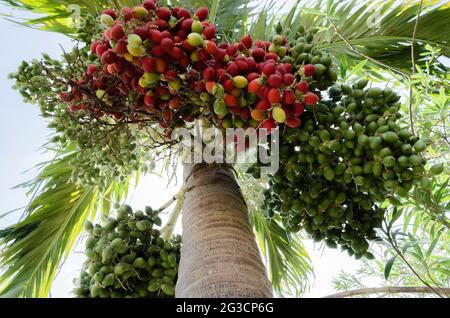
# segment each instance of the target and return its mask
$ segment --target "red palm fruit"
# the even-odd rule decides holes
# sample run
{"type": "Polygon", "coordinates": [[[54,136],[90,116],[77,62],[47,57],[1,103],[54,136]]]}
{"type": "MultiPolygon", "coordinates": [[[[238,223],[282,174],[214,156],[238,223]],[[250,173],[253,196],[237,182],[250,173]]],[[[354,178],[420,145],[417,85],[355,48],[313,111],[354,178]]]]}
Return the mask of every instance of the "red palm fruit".
{"type": "Polygon", "coordinates": [[[96,48],[101,44],[97,41],[96,41],[92,43],[90,47],[91,53],[96,54],[96,48]]]}
{"type": "Polygon", "coordinates": [[[157,57],[162,57],[166,55],[166,53],[162,48],[160,45],[157,45],[153,46],[151,50],[151,54],[157,57]]]}
{"type": "Polygon", "coordinates": [[[156,9],[156,2],[153,0],[145,0],[142,4],[147,10],[151,11],[156,9]]]}
{"type": "Polygon", "coordinates": [[[182,43],[182,47],[188,52],[192,52],[196,49],[192,46],[191,46],[187,40],[184,40],[182,43]]]}
{"type": "Polygon", "coordinates": [[[101,59],[103,64],[108,64],[106,65],[113,64],[116,57],[116,55],[113,50],[108,50],[102,54],[101,59]]]}
{"type": "Polygon", "coordinates": [[[156,69],[156,63],[155,59],[147,57],[143,58],[142,59],[142,67],[145,73],[151,73],[155,71],[156,69]]]}
{"type": "Polygon", "coordinates": [[[227,65],[226,69],[228,74],[233,77],[238,75],[239,73],[239,68],[235,62],[229,62],[227,65]]]}
{"type": "Polygon", "coordinates": [[[235,55],[236,55],[237,51],[237,49],[235,45],[231,45],[227,47],[226,51],[227,55],[229,55],[231,57],[235,55]]]}
{"type": "Polygon", "coordinates": [[[179,8],[179,9],[175,14],[178,19],[186,19],[191,18],[191,14],[190,13],[187,9],[183,8],[179,8]]]}
{"type": "Polygon", "coordinates": [[[155,105],[155,104],[157,97],[155,96],[145,95],[144,98],[144,102],[146,106],[153,108],[155,105]]]}
{"type": "Polygon", "coordinates": [[[163,86],[159,86],[156,88],[156,92],[158,96],[160,96],[169,95],[170,93],[169,89],[167,87],[163,86]]]}
{"type": "Polygon", "coordinates": [[[245,35],[247,36],[244,36],[241,40],[242,45],[247,49],[250,49],[251,48],[253,43],[252,39],[250,35],[245,35]]]}
{"type": "Polygon", "coordinates": [[[215,26],[207,26],[203,31],[203,35],[204,35],[206,39],[211,40],[209,39],[213,39],[216,34],[216,30],[215,26]]]}
{"type": "Polygon", "coordinates": [[[64,102],[68,102],[72,101],[73,97],[71,93],[64,92],[59,95],[59,99],[64,102]]]}
{"type": "Polygon", "coordinates": [[[272,53],[270,52],[265,54],[267,55],[265,56],[266,60],[272,60],[277,61],[279,60],[279,56],[275,53],[272,53]]]}
{"type": "Polygon", "coordinates": [[[301,124],[301,120],[297,117],[289,117],[291,118],[287,119],[286,124],[288,127],[293,128],[298,128],[301,124]]]}
{"type": "Polygon", "coordinates": [[[240,115],[241,108],[236,106],[235,107],[231,106],[230,108],[229,106],[229,110],[231,113],[232,114],[236,116],[240,115]]]}
{"type": "Polygon", "coordinates": [[[262,121],[266,118],[265,113],[266,112],[261,110],[255,109],[251,111],[251,116],[254,120],[258,121],[262,121]]]}
{"type": "Polygon", "coordinates": [[[266,99],[269,91],[271,89],[267,86],[265,85],[263,86],[262,86],[260,90],[257,92],[256,93],[257,97],[261,99],[266,99]]]}
{"type": "Polygon", "coordinates": [[[216,68],[216,71],[218,80],[222,82],[228,79],[230,77],[227,74],[225,69],[221,68],[216,68]]]}
{"type": "Polygon", "coordinates": [[[237,98],[230,94],[226,94],[224,100],[226,105],[230,107],[237,107],[238,105],[238,103],[237,98]]]}
{"type": "Polygon", "coordinates": [[[181,104],[181,98],[178,96],[174,96],[176,97],[172,97],[169,102],[169,109],[173,110],[179,108],[179,107],[181,104]]]}
{"type": "Polygon", "coordinates": [[[205,49],[201,49],[198,53],[198,57],[200,61],[206,61],[210,59],[210,57],[208,53],[205,49]]]}
{"type": "Polygon", "coordinates": [[[196,11],[195,16],[199,19],[197,20],[203,21],[207,18],[209,13],[207,8],[205,7],[201,7],[196,11]]]}
{"type": "Polygon", "coordinates": [[[174,43],[172,39],[168,37],[164,37],[161,41],[160,44],[162,48],[165,52],[170,53],[172,50],[174,46],[174,43]]]}
{"type": "Polygon", "coordinates": [[[296,90],[303,93],[307,93],[309,88],[309,85],[307,81],[303,80],[296,85],[296,90]]]}
{"type": "Polygon", "coordinates": [[[175,70],[169,69],[164,72],[164,78],[166,81],[175,80],[173,79],[177,78],[177,71],[175,70]]]}
{"type": "Polygon", "coordinates": [[[179,11],[181,8],[177,6],[174,6],[170,9],[172,10],[171,12],[174,17],[177,17],[177,15],[179,11]]]}
{"type": "Polygon", "coordinates": [[[163,112],[163,120],[167,123],[171,121],[172,117],[172,113],[170,109],[165,109],[163,112]]]}
{"type": "Polygon", "coordinates": [[[207,41],[205,45],[204,46],[205,49],[208,54],[213,55],[217,52],[217,46],[215,42],[211,41],[207,41]]]}
{"type": "Polygon", "coordinates": [[[166,63],[165,59],[161,58],[157,58],[156,61],[156,71],[160,73],[164,73],[166,69],[166,63]]]}
{"type": "Polygon", "coordinates": [[[127,41],[124,39],[122,39],[118,41],[116,46],[115,48],[115,52],[120,55],[122,55],[128,52],[127,47],[127,41]]]}
{"type": "Polygon", "coordinates": [[[156,10],[156,14],[158,18],[166,21],[169,20],[169,19],[171,16],[172,15],[170,9],[166,7],[161,7],[156,10]]]}
{"type": "Polygon", "coordinates": [[[268,133],[270,133],[277,127],[276,122],[272,119],[267,119],[261,124],[260,129],[266,129],[268,133]]]}
{"type": "Polygon", "coordinates": [[[251,73],[246,76],[248,81],[250,82],[256,79],[260,78],[260,74],[258,73],[254,72],[252,73],[251,73]]]}
{"type": "Polygon", "coordinates": [[[111,28],[111,39],[115,40],[119,41],[118,40],[122,39],[125,35],[125,33],[121,25],[119,23],[111,28]]]}
{"type": "Polygon", "coordinates": [[[239,115],[244,121],[247,121],[250,117],[251,116],[250,109],[246,107],[247,108],[241,108],[239,115]]]}
{"type": "Polygon", "coordinates": [[[283,96],[282,100],[284,104],[289,105],[293,105],[296,100],[296,96],[294,92],[290,89],[286,89],[284,93],[283,92],[283,96]]]}
{"type": "Polygon", "coordinates": [[[275,88],[271,88],[273,89],[270,89],[267,96],[268,100],[271,104],[277,104],[281,102],[281,94],[279,90],[275,88]]]}
{"type": "Polygon", "coordinates": [[[175,46],[171,51],[172,52],[169,52],[170,55],[173,59],[178,60],[182,58],[184,54],[182,49],[179,49],[181,48],[175,46]]]}
{"type": "Polygon", "coordinates": [[[167,21],[162,19],[157,19],[154,23],[160,31],[161,30],[167,30],[169,26],[167,21]]]}
{"type": "Polygon", "coordinates": [[[319,99],[317,95],[311,92],[309,92],[304,95],[304,103],[307,105],[315,105],[318,101],[319,99]]]}
{"type": "Polygon", "coordinates": [[[294,83],[295,79],[295,76],[293,74],[287,73],[283,75],[283,81],[284,85],[289,86],[290,86],[294,83]]]}
{"type": "Polygon", "coordinates": [[[270,62],[266,62],[263,66],[262,69],[262,73],[267,77],[268,77],[274,73],[276,68],[275,64],[270,62]]]}
{"type": "Polygon", "coordinates": [[[114,64],[114,66],[117,71],[117,72],[121,72],[123,69],[125,64],[125,60],[122,58],[116,57],[113,66],[114,64]]]}
{"type": "Polygon", "coordinates": [[[203,70],[203,78],[207,81],[215,81],[216,79],[216,71],[215,69],[211,67],[208,67],[203,70]]]}
{"type": "Polygon", "coordinates": [[[271,105],[268,100],[264,99],[262,99],[258,101],[255,107],[255,109],[262,111],[265,111],[271,108],[271,105]]]}
{"type": "Polygon", "coordinates": [[[117,15],[113,9],[106,9],[102,11],[102,14],[105,14],[110,16],[114,19],[118,18],[117,17],[117,15]]]}
{"type": "Polygon", "coordinates": [[[108,30],[105,30],[103,34],[104,38],[106,41],[110,41],[111,39],[111,29],[106,29],[108,30]]]}
{"type": "Polygon", "coordinates": [[[261,89],[262,85],[262,80],[259,78],[257,78],[248,83],[247,91],[250,93],[256,93],[261,89]]]}
{"type": "Polygon", "coordinates": [[[238,68],[240,73],[244,73],[247,72],[248,68],[248,65],[246,61],[241,59],[237,60],[235,60],[235,62],[238,68]]]}
{"type": "Polygon", "coordinates": [[[221,49],[225,49],[226,50],[229,46],[229,44],[224,42],[221,43],[217,46],[221,49]]]}
{"type": "Polygon", "coordinates": [[[247,64],[247,70],[248,72],[252,72],[257,70],[257,65],[253,57],[249,57],[245,60],[247,64]]]}
{"type": "Polygon", "coordinates": [[[136,27],[133,32],[135,34],[139,35],[141,37],[142,41],[145,41],[149,36],[149,32],[147,26],[139,26],[141,27],[136,27]]]}
{"type": "Polygon", "coordinates": [[[73,105],[69,105],[68,108],[70,112],[76,112],[80,110],[80,106],[79,105],[71,104],[73,105]]]}
{"type": "Polygon", "coordinates": [[[205,84],[206,91],[211,94],[212,94],[213,90],[216,86],[217,85],[216,82],[212,81],[206,81],[205,84]]]}
{"type": "Polygon", "coordinates": [[[133,19],[134,18],[134,14],[132,9],[128,7],[125,7],[121,9],[121,12],[123,16],[125,21],[129,21],[133,19]]]}
{"type": "Polygon", "coordinates": [[[101,57],[108,49],[109,48],[105,45],[101,44],[96,47],[96,53],[98,57],[101,57]]]}
{"type": "Polygon", "coordinates": [[[159,30],[155,29],[151,29],[149,33],[150,36],[150,40],[155,44],[159,44],[163,38],[162,34],[159,30]]]}
{"type": "Polygon", "coordinates": [[[194,91],[197,93],[201,93],[205,91],[206,89],[205,84],[202,80],[201,82],[197,82],[195,85],[194,91]]]}
{"type": "Polygon", "coordinates": [[[163,38],[167,37],[172,38],[172,33],[170,31],[166,30],[165,30],[161,32],[163,38]]]}
{"type": "Polygon", "coordinates": [[[181,44],[185,37],[183,37],[177,34],[177,36],[176,34],[173,38],[174,43],[177,44],[181,44]]]}
{"type": "Polygon", "coordinates": [[[314,75],[315,70],[315,66],[312,64],[307,64],[303,66],[303,68],[304,76],[309,77],[314,75]]]}
{"type": "Polygon", "coordinates": [[[215,60],[218,62],[223,62],[227,54],[226,55],[226,50],[221,48],[218,48],[215,54],[214,55],[215,60]]]}
{"type": "Polygon", "coordinates": [[[193,19],[191,18],[190,18],[183,20],[181,23],[181,29],[185,31],[186,32],[191,32],[191,26],[192,28],[193,19]]]}
{"type": "Polygon", "coordinates": [[[286,71],[283,64],[279,64],[278,66],[277,64],[276,71],[282,75],[283,75],[287,72],[286,71]]]}
{"type": "Polygon", "coordinates": [[[224,81],[223,85],[225,92],[230,93],[231,93],[231,92],[234,88],[234,84],[232,80],[228,79],[229,80],[224,81]]]}
{"type": "Polygon", "coordinates": [[[93,64],[89,64],[88,69],[87,67],[87,72],[89,75],[93,75],[97,70],[98,68],[97,66],[93,64]]]}
{"type": "Polygon", "coordinates": [[[293,106],[292,108],[292,112],[294,116],[298,116],[297,117],[302,115],[304,111],[304,104],[298,101],[296,101],[293,106]]]}
{"type": "Polygon", "coordinates": [[[184,55],[179,59],[179,64],[183,69],[187,68],[190,63],[190,58],[188,56],[184,55]]]}
{"type": "Polygon", "coordinates": [[[283,64],[286,71],[286,73],[293,73],[293,68],[292,64],[288,63],[284,63],[286,64],[283,64]]]}
{"type": "Polygon", "coordinates": [[[283,79],[281,75],[275,73],[275,74],[270,75],[267,82],[270,87],[274,88],[278,88],[282,85],[283,81],[283,79]]]}
{"type": "Polygon", "coordinates": [[[252,50],[252,56],[255,60],[256,62],[260,62],[264,61],[265,56],[265,52],[264,49],[257,47],[252,50]]]}

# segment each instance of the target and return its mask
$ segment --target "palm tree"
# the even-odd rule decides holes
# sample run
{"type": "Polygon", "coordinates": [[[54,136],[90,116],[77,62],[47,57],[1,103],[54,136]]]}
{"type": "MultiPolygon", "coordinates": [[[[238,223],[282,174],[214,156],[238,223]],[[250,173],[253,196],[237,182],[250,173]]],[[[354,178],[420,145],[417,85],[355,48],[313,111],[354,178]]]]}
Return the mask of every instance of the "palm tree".
{"type": "MultiPolygon", "coordinates": [[[[183,205],[183,229],[184,241],[177,292],[178,297],[272,297],[272,288],[279,293],[293,288],[292,294],[306,288],[308,277],[312,272],[310,261],[298,235],[287,233],[279,220],[269,221],[256,211],[259,202],[253,194],[259,192],[261,185],[251,185],[242,177],[242,193],[231,166],[197,165],[186,169],[186,188],[194,187],[187,192],[183,205]],[[268,267],[268,279],[260,255],[261,251],[268,267]],[[250,225],[255,231],[259,248],[256,244],[250,225]]],[[[442,34],[450,32],[450,9],[441,1],[416,2],[401,4],[393,0],[371,3],[356,0],[342,1],[296,1],[288,12],[279,9],[273,0],[262,4],[241,0],[220,1],[216,0],[183,0],[170,3],[190,8],[202,6],[208,7],[223,36],[228,39],[237,39],[248,32],[258,39],[268,39],[274,34],[276,19],[281,15],[280,23],[284,30],[296,29],[301,25],[319,28],[317,47],[329,52],[343,70],[355,65],[362,72],[367,71],[375,80],[396,77],[408,87],[412,87],[413,64],[425,65],[428,60],[420,55],[428,44],[437,47],[447,54],[450,49],[449,43],[442,34]],[[375,27],[367,27],[367,21],[374,21],[375,13],[375,27]]],[[[46,297],[61,260],[71,249],[82,228],[84,221],[100,211],[109,212],[111,202],[120,202],[127,194],[129,180],[107,179],[104,187],[85,186],[71,180],[69,162],[76,150],[69,147],[57,151],[54,160],[43,164],[42,172],[34,181],[23,185],[34,194],[22,221],[0,232],[1,244],[5,246],[1,257],[4,270],[1,277],[0,294],[7,297],[46,297]]],[[[40,18],[18,21],[24,25],[62,33],[75,38],[83,37],[71,23],[71,5],[78,5],[82,16],[89,12],[98,12],[109,6],[134,5],[141,1],[126,0],[108,1],[61,1],[45,0],[36,5],[29,1],[3,0],[11,6],[40,14],[40,18]]],[[[288,37],[296,37],[292,31],[288,37]]]]}

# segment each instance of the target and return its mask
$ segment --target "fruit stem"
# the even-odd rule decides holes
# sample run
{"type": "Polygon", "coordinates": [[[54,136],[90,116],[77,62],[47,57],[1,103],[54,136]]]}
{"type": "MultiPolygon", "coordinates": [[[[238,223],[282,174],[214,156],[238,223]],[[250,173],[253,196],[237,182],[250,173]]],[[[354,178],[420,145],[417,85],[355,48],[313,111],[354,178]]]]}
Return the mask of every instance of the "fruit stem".
{"type": "Polygon", "coordinates": [[[181,213],[184,201],[185,195],[190,189],[189,189],[184,186],[182,186],[182,187],[178,193],[174,196],[174,198],[177,202],[172,212],[171,213],[167,222],[161,230],[161,237],[165,240],[169,240],[172,236],[178,219],[181,213]]]}

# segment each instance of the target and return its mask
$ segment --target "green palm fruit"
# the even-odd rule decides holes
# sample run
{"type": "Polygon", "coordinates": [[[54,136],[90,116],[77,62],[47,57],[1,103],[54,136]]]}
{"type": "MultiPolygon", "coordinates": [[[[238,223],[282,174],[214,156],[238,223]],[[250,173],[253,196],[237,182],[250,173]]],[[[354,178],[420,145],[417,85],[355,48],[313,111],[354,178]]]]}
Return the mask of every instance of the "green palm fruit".
{"type": "Polygon", "coordinates": [[[413,145],[414,149],[418,152],[423,152],[426,148],[427,147],[424,141],[423,140],[419,140],[413,145]]]}
{"type": "Polygon", "coordinates": [[[107,264],[111,262],[113,255],[113,249],[109,246],[107,246],[103,249],[102,254],[102,263],[107,264]]]}
{"type": "Polygon", "coordinates": [[[434,175],[438,175],[442,173],[444,169],[444,167],[443,163],[440,163],[433,165],[430,169],[429,171],[434,175]]]}

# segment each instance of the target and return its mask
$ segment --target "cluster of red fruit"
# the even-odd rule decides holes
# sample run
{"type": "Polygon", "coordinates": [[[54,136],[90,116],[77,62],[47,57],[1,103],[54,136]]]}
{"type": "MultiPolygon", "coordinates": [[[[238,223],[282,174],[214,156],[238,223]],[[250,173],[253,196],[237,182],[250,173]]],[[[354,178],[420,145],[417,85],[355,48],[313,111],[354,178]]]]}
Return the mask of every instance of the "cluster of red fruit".
{"type": "MultiPolygon", "coordinates": [[[[204,112],[197,111],[210,104],[215,123],[224,128],[233,127],[261,127],[270,129],[284,123],[290,127],[298,127],[301,123],[299,116],[303,113],[304,105],[315,104],[319,98],[308,90],[308,83],[304,80],[297,84],[292,65],[280,62],[280,58],[287,53],[286,38],[278,36],[272,41],[255,41],[254,46],[250,36],[245,36],[239,43],[231,44],[225,43],[217,44],[216,27],[206,21],[208,10],[200,7],[193,16],[186,8],[175,7],[171,8],[158,6],[156,0],[145,0],[142,5],[132,8],[122,8],[120,14],[111,9],[104,10],[101,16],[101,23],[106,27],[101,39],[92,43],[91,50],[101,61],[98,65],[90,64],[83,78],[71,82],[71,92],[60,95],[62,100],[69,103],[69,109],[74,112],[81,110],[97,117],[108,115],[118,120],[126,117],[130,119],[146,117],[166,128],[175,126],[179,122],[191,121],[204,112]]],[[[302,69],[304,77],[314,74],[314,65],[305,65],[302,69]]]]}
{"type": "MultiPolygon", "coordinates": [[[[202,72],[201,81],[196,83],[196,87],[200,86],[204,91],[214,96],[213,109],[218,118],[218,122],[225,128],[234,127],[249,127],[272,129],[283,123],[292,128],[296,128],[301,125],[300,117],[304,110],[304,105],[313,105],[317,103],[319,97],[308,90],[308,82],[303,80],[297,83],[292,64],[281,62],[281,58],[287,53],[286,37],[276,36],[272,42],[256,40],[254,44],[252,38],[247,34],[240,42],[232,44],[224,43],[219,44],[213,53],[214,58],[202,72]]],[[[314,65],[304,65],[300,71],[302,76],[312,76],[315,70],[314,65]]]]}

